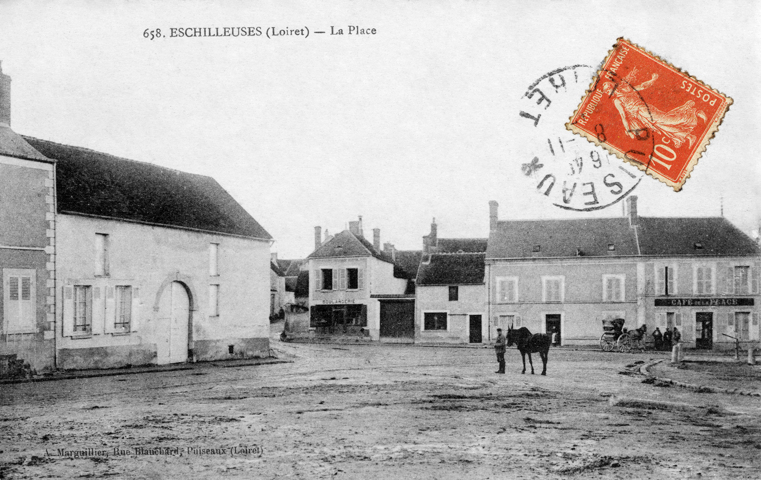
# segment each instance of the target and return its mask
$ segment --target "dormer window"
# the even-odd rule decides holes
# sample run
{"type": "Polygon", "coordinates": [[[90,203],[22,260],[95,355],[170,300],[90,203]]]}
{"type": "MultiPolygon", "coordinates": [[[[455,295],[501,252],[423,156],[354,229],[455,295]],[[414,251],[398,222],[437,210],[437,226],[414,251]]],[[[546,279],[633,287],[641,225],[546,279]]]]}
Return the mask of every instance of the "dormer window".
{"type": "Polygon", "coordinates": [[[701,242],[696,242],[694,245],[694,249],[697,250],[702,250],[703,248],[703,243],[701,242]]]}
{"type": "Polygon", "coordinates": [[[535,253],[539,253],[541,250],[541,246],[539,245],[534,245],[532,249],[532,252],[535,253]]]}
{"type": "Polygon", "coordinates": [[[615,251],[615,244],[611,243],[609,243],[607,249],[610,253],[611,252],[615,251]]]}
{"type": "Polygon", "coordinates": [[[583,256],[584,254],[584,253],[581,248],[576,247],[576,256],[583,256]]]}

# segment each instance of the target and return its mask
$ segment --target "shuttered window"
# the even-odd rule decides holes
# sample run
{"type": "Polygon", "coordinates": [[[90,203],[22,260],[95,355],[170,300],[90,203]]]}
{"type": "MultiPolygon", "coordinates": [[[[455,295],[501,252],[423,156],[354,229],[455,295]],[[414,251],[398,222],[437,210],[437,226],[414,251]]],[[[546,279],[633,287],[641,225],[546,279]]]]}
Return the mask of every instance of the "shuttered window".
{"type": "Polygon", "coordinates": [[[448,312],[424,312],[424,330],[447,330],[448,312]]]}
{"type": "Polygon", "coordinates": [[[712,294],[715,292],[714,285],[714,277],[713,279],[714,270],[712,266],[708,265],[695,266],[695,294],[704,295],[712,294]]]}
{"type": "Polygon", "coordinates": [[[92,286],[74,285],[74,332],[85,333],[90,333],[92,328],[92,286]]]}
{"type": "Polygon", "coordinates": [[[2,325],[2,333],[29,333],[37,331],[36,322],[35,284],[36,272],[31,269],[3,269],[3,276],[4,287],[3,306],[2,325]]]}
{"type": "Polygon", "coordinates": [[[677,293],[677,269],[675,264],[663,265],[655,264],[655,277],[656,281],[655,292],[656,295],[673,295],[677,293]]]}
{"type": "Polygon", "coordinates": [[[125,332],[129,331],[132,317],[132,302],[133,298],[131,286],[116,286],[116,316],[114,326],[115,330],[125,332]]]}
{"type": "Polygon", "coordinates": [[[513,303],[517,302],[518,294],[517,290],[518,288],[518,279],[514,277],[497,277],[496,281],[497,287],[497,303],[513,303]]]}
{"type": "Polygon", "coordinates": [[[734,287],[734,293],[740,295],[746,295],[750,293],[750,266],[735,266],[734,269],[733,281],[734,287]]]}
{"type": "Polygon", "coordinates": [[[624,302],[624,291],[625,275],[603,275],[603,300],[607,302],[624,302]]]}
{"type": "Polygon", "coordinates": [[[564,285],[563,277],[543,277],[543,302],[562,302],[564,297],[564,285]]]}

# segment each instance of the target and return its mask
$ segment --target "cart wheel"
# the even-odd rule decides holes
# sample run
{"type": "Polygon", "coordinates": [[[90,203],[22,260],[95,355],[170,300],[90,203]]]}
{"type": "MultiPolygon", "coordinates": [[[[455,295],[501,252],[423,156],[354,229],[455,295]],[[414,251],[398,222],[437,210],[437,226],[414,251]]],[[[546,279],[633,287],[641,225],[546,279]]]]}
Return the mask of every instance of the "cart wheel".
{"type": "Polygon", "coordinates": [[[612,351],[614,346],[614,344],[609,340],[611,339],[607,338],[605,334],[603,334],[600,339],[600,345],[602,350],[606,352],[612,351]]]}
{"type": "Polygon", "coordinates": [[[632,348],[632,341],[631,337],[627,334],[622,334],[618,340],[618,351],[625,353],[629,353],[632,348]]]}

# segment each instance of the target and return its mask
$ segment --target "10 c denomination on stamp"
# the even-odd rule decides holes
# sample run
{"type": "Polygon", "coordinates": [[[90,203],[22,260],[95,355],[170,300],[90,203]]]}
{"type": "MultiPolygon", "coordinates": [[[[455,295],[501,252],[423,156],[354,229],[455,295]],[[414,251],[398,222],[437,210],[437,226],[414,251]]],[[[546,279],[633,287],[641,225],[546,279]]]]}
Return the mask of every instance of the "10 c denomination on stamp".
{"type": "Polygon", "coordinates": [[[680,191],[725,116],[733,100],[630,41],[619,38],[595,77],[577,109],[566,125],[567,129],[584,137],[678,191],[680,191]]]}

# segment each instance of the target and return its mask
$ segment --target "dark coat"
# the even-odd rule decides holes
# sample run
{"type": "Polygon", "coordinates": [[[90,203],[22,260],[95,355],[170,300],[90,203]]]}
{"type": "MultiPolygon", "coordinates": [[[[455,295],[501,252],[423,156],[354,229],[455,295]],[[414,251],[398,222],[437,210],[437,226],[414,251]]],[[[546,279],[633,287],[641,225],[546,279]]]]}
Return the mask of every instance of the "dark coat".
{"type": "Polygon", "coordinates": [[[495,342],[494,348],[496,353],[505,353],[506,351],[506,339],[502,333],[500,333],[497,338],[495,342]]]}

